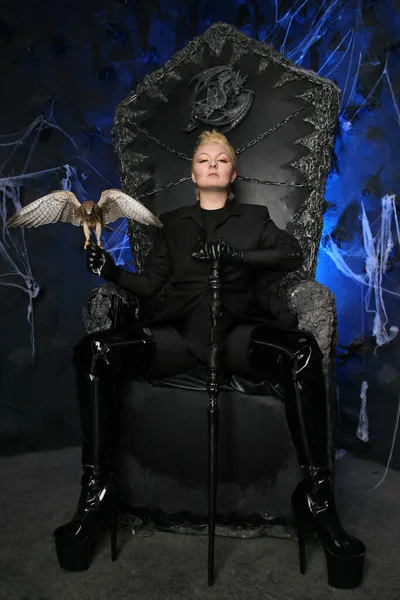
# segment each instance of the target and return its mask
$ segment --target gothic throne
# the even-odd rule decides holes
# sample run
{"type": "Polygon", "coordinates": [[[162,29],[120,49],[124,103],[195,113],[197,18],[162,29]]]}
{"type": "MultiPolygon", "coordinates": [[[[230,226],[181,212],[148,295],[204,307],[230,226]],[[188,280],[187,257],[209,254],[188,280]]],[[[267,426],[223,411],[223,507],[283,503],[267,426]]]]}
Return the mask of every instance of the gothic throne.
{"type": "MultiPolygon", "coordinates": [[[[152,73],[117,107],[113,133],[122,185],[125,192],[140,200],[157,215],[196,201],[190,176],[190,162],[195,142],[201,130],[215,128],[226,134],[238,155],[238,176],[234,186],[235,201],[267,205],[274,223],[296,235],[305,256],[303,268],[279,281],[270,281],[273,292],[286,298],[289,311],[295,314],[300,328],[313,333],[322,351],[330,409],[328,413],[332,461],[335,400],[336,309],[333,293],[315,281],[316,263],[322,227],[325,182],[330,168],[339,92],[333,83],[293,64],[269,45],[251,39],[228,24],[216,23],[176,54],[160,69],[152,73]]],[[[207,399],[205,370],[200,368],[174,377],[150,381],[128,380],[117,390],[120,416],[116,456],[116,466],[128,510],[138,515],[150,516],[159,526],[204,531],[207,511],[207,432],[206,421],[207,399]]],[[[273,381],[244,381],[232,376],[225,378],[220,400],[221,418],[220,424],[218,512],[221,526],[231,530],[244,520],[247,524],[241,535],[250,530],[284,535],[291,531],[284,526],[291,521],[290,495],[301,476],[286,422],[282,394],[273,381]]],[[[112,285],[103,285],[92,292],[83,318],[88,333],[149,317],[157,301],[144,303],[112,285]]],[[[129,224],[130,247],[139,273],[152,244],[154,232],[135,222],[129,224]]],[[[167,285],[159,294],[169,294],[167,285]]]]}

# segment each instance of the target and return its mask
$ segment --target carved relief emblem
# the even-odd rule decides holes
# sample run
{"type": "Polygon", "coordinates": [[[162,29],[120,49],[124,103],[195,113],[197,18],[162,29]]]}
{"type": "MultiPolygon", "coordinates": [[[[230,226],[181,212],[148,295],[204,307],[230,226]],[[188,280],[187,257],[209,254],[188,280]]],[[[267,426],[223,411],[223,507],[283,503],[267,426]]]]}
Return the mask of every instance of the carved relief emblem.
{"type": "Polygon", "coordinates": [[[254,92],[243,88],[248,76],[242,77],[239,71],[234,71],[230,66],[216,66],[205,70],[190,79],[189,86],[196,82],[191,102],[191,112],[188,125],[183,131],[189,132],[203,124],[218,128],[223,133],[229,132],[245,119],[251,108],[254,97],[254,92]]]}

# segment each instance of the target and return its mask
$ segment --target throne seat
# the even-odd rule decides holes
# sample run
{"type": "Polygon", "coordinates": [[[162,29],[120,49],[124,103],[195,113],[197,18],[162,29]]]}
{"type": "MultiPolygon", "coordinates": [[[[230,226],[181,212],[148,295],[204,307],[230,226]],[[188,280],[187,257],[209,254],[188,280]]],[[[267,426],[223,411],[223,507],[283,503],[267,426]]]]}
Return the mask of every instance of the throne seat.
{"type": "MultiPolygon", "coordinates": [[[[118,447],[115,464],[126,503],[134,514],[150,517],[158,524],[183,520],[187,523],[206,522],[207,512],[207,394],[205,369],[199,368],[178,376],[147,382],[133,379],[125,381],[118,391],[119,403],[119,420],[118,447]]],[[[302,476],[286,422],[284,403],[281,397],[272,394],[273,389],[250,381],[245,382],[246,394],[236,382],[225,381],[219,397],[220,414],[218,511],[220,523],[251,522],[261,530],[291,522],[290,496],[302,476]]]]}

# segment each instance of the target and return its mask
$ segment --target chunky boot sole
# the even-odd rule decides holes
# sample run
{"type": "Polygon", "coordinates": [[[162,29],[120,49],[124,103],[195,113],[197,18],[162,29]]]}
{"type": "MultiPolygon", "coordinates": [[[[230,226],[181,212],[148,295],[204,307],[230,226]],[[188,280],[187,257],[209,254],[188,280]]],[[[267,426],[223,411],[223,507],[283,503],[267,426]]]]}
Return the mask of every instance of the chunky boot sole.
{"type": "Polygon", "coordinates": [[[72,572],[88,570],[91,564],[92,552],[92,538],[89,538],[83,542],[79,542],[78,540],[70,540],[56,539],[56,549],[58,561],[60,566],[63,570],[72,572]]]}
{"type": "Polygon", "coordinates": [[[329,585],[336,588],[347,589],[355,588],[361,584],[362,580],[365,552],[365,548],[364,544],[352,536],[346,536],[350,543],[354,543],[354,552],[339,554],[331,550],[328,546],[324,530],[324,525],[322,521],[316,522],[313,518],[312,514],[306,508],[307,505],[305,501],[300,503],[293,502],[293,510],[295,517],[298,536],[298,540],[300,567],[300,571],[303,576],[306,572],[306,533],[315,531],[318,535],[324,548],[326,559],[329,585]]]}
{"type": "MultiPolygon", "coordinates": [[[[321,538],[320,538],[324,548],[326,559],[329,585],[336,588],[345,589],[349,589],[357,587],[361,584],[365,557],[365,552],[361,552],[356,554],[346,556],[333,553],[330,549],[325,546],[321,538]]],[[[303,576],[306,572],[306,530],[297,518],[297,526],[299,553],[300,571],[303,576]]],[[[307,531],[311,530],[307,527],[307,531]]]]}
{"type": "Polygon", "coordinates": [[[363,569],[364,566],[365,552],[357,555],[345,556],[341,556],[333,553],[327,548],[325,548],[325,553],[327,562],[328,578],[328,584],[336,588],[347,589],[354,588],[360,585],[362,581],[363,569]]]}
{"type": "Polygon", "coordinates": [[[67,531],[63,534],[59,535],[55,534],[55,542],[58,561],[60,566],[63,570],[72,572],[88,570],[91,564],[93,548],[101,535],[100,530],[110,529],[111,555],[111,561],[115,562],[117,558],[117,537],[119,510],[119,502],[109,511],[106,520],[102,518],[102,509],[97,513],[92,515],[93,519],[98,519],[98,523],[94,523],[89,534],[85,539],[79,539],[78,535],[68,535],[67,531]]]}

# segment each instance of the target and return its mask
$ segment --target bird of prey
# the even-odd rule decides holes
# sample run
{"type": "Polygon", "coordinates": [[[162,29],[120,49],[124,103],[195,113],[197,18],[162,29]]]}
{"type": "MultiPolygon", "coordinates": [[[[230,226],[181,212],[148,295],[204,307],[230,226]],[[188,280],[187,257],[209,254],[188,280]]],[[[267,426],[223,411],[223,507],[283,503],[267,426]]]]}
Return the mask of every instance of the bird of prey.
{"type": "Polygon", "coordinates": [[[59,221],[71,223],[76,226],[82,226],[86,239],[84,248],[86,249],[90,241],[91,230],[95,231],[98,246],[102,248],[100,239],[103,226],[121,217],[126,217],[147,225],[163,226],[159,219],[141,203],[118,189],[110,189],[102,192],[99,202],[86,201],[81,204],[73,192],[62,190],[55,191],[32,202],[18,211],[8,219],[6,223],[7,227],[20,226],[37,227],[42,225],[54,223],[59,221]]]}

